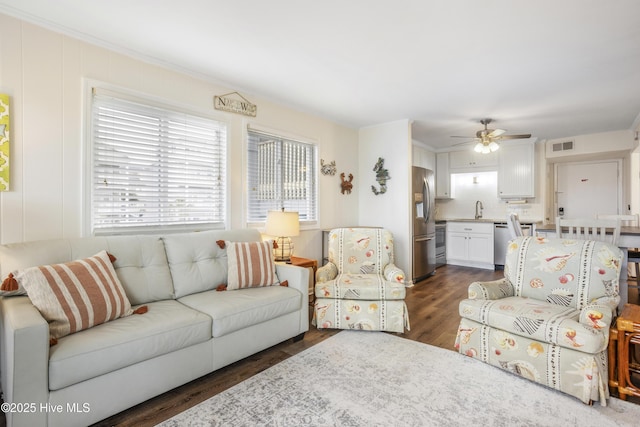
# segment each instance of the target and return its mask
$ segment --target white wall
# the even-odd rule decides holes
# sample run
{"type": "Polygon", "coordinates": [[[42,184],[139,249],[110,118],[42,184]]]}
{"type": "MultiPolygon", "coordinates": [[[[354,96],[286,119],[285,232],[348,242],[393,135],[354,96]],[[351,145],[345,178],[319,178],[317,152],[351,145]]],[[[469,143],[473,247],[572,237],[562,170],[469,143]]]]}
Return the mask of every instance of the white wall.
{"type": "MultiPolygon", "coordinates": [[[[244,215],[246,198],[244,164],[246,125],[251,122],[317,142],[321,159],[336,160],[339,171],[353,171],[358,178],[358,132],[323,119],[278,105],[248,93],[242,93],[259,107],[256,119],[213,110],[213,96],[237,90],[151,64],[71,38],[25,22],[0,14],[0,92],[9,94],[11,98],[11,191],[0,193],[0,244],[40,239],[80,237],[83,233],[83,171],[85,99],[83,80],[93,79],[211,114],[229,124],[229,200],[228,229],[245,227],[244,215]]],[[[356,224],[359,216],[357,185],[350,196],[340,195],[339,176],[329,177],[319,174],[320,222],[311,230],[305,230],[294,240],[297,255],[321,260],[321,228],[356,224]]]]}
{"type": "Polygon", "coordinates": [[[626,152],[634,149],[637,144],[633,139],[633,132],[630,130],[615,131],[575,136],[566,138],[547,140],[546,145],[546,158],[552,161],[558,161],[563,158],[570,157],[575,161],[582,160],[574,157],[579,156],[592,156],[598,154],[607,154],[618,152],[626,152]],[[569,140],[574,141],[574,149],[569,151],[552,151],[553,144],[569,140]]]}
{"type": "Polygon", "coordinates": [[[554,222],[556,215],[554,201],[554,184],[555,180],[553,163],[591,161],[609,159],[622,159],[622,199],[623,210],[621,214],[634,213],[640,213],[637,209],[640,204],[640,196],[637,191],[638,186],[637,165],[633,162],[638,160],[632,153],[637,147],[639,142],[634,140],[634,133],[630,130],[615,131],[573,136],[567,138],[550,140],[546,141],[545,159],[544,159],[547,169],[547,189],[545,203],[545,222],[554,222]],[[573,139],[575,148],[569,151],[552,152],[552,144],[573,139]]]}
{"type": "Polygon", "coordinates": [[[365,226],[378,226],[386,228],[392,232],[394,237],[396,264],[410,277],[412,269],[411,256],[410,200],[411,174],[411,128],[409,120],[400,120],[360,129],[359,134],[359,168],[360,172],[359,181],[359,224],[365,226]],[[384,159],[384,167],[388,169],[390,178],[387,182],[387,192],[376,196],[371,189],[372,184],[379,189],[379,185],[373,168],[380,156],[384,159]]]}

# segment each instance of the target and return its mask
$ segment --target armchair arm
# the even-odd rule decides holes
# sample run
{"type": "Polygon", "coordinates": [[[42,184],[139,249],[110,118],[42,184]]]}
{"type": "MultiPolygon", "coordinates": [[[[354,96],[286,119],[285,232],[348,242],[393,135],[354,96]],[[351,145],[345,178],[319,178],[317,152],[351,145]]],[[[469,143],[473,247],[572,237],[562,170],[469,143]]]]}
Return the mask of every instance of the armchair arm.
{"type": "Polygon", "coordinates": [[[484,282],[475,281],[471,283],[468,288],[468,299],[489,300],[495,300],[507,297],[514,296],[515,292],[512,284],[505,278],[497,280],[484,282]]]}
{"type": "Polygon", "coordinates": [[[403,271],[393,263],[389,263],[384,267],[383,271],[383,275],[386,280],[397,283],[405,283],[405,275],[403,271]]]}
{"type": "Polygon", "coordinates": [[[320,283],[325,282],[332,280],[336,278],[338,274],[338,269],[336,265],[332,262],[328,262],[328,263],[321,267],[316,270],[316,283],[320,283]]]}
{"type": "Polygon", "coordinates": [[[612,324],[614,315],[619,301],[619,296],[605,296],[592,301],[582,308],[580,312],[579,322],[596,329],[608,329],[612,324]]]}

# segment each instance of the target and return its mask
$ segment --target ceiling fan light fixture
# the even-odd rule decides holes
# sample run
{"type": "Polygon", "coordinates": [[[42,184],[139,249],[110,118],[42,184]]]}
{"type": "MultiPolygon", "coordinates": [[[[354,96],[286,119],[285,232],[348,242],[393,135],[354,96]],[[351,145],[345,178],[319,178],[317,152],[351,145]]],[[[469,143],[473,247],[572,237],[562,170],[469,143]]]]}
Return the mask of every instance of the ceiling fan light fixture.
{"type": "MultiPolygon", "coordinates": [[[[480,120],[480,122],[485,128],[476,132],[476,140],[477,142],[474,147],[474,151],[478,153],[486,154],[497,151],[500,147],[499,143],[495,141],[503,140],[531,138],[531,134],[505,134],[508,132],[503,129],[489,129],[488,125],[494,120],[488,118],[480,120]]],[[[463,138],[462,136],[452,136],[458,138],[458,137],[463,138]]]]}

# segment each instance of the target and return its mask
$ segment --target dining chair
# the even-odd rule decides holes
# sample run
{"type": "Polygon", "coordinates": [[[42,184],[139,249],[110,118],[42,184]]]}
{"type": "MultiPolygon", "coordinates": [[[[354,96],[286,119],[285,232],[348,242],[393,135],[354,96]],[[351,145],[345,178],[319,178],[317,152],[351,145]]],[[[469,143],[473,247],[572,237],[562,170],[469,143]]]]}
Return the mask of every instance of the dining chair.
{"type": "Polygon", "coordinates": [[[509,231],[511,239],[515,239],[517,237],[524,235],[522,229],[519,219],[518,215],[514,213],[509,213],[507,217],[507,227],[509,231]]]}
{"type": "MultiPolygon", "coordinates": [[[[637,279],[640,266],[640,248],[628,248],[628,269],[627,274],[629,278],[637,279]]],[[[640,224],[639,214],[634,214],[616,215],[610,214],[598,214],[597,219],[620,219],[621,226],[638,227],[640,224]]]]}
{"type": "Polygon", "coordinates": [[[622,226],[639,227],[639,214],[627,214],[623,215],[609,214],[597,214],[596,217],[598,219],[620,219],[620,225],[622,226]]]}
{"type": "Polygon", "coordinates": [[[617,245],[620,234],[620,219],[602,219],[580,218],[568,218],[556,217],[556,236],[560,238],[567,238],[602,241],[617,245]]]}

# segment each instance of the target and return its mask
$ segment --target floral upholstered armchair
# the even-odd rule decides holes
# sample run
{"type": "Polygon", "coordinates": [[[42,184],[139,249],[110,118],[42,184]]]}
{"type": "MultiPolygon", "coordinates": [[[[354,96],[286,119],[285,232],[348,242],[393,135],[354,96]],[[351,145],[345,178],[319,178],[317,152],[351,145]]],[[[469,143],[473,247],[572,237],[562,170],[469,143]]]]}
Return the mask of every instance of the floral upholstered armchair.
{"type": "Polygon", "coordinates": [[[404,300],[406,293],[404,281],[405,275],[394,263],[393,240],[392,235],[388,230],[376,228],[341,228],[332,230],[329,234],[328,256],[329,262],[317,270],[315,292],[316,299],[313,322],[318,328],[351,329],[358,329],[397,332],[404,332],[405,327],[409,330],[409,322],[407,310],[404,300]]]}
{"type": "Polygon", "coordinates": [[[599,400],[604,407],[609,396],[608,387],[607,352],[609,328],[619,301],[619,277],[623,254],[618,247],[604,242],[549,238],[519,237],[509,242],[503,279],[489,282],[473,282],[468,289],[469,298],[459,302],[461,320],[455,344],[459,352],[576,397],[586,403],[599,400]]]}

